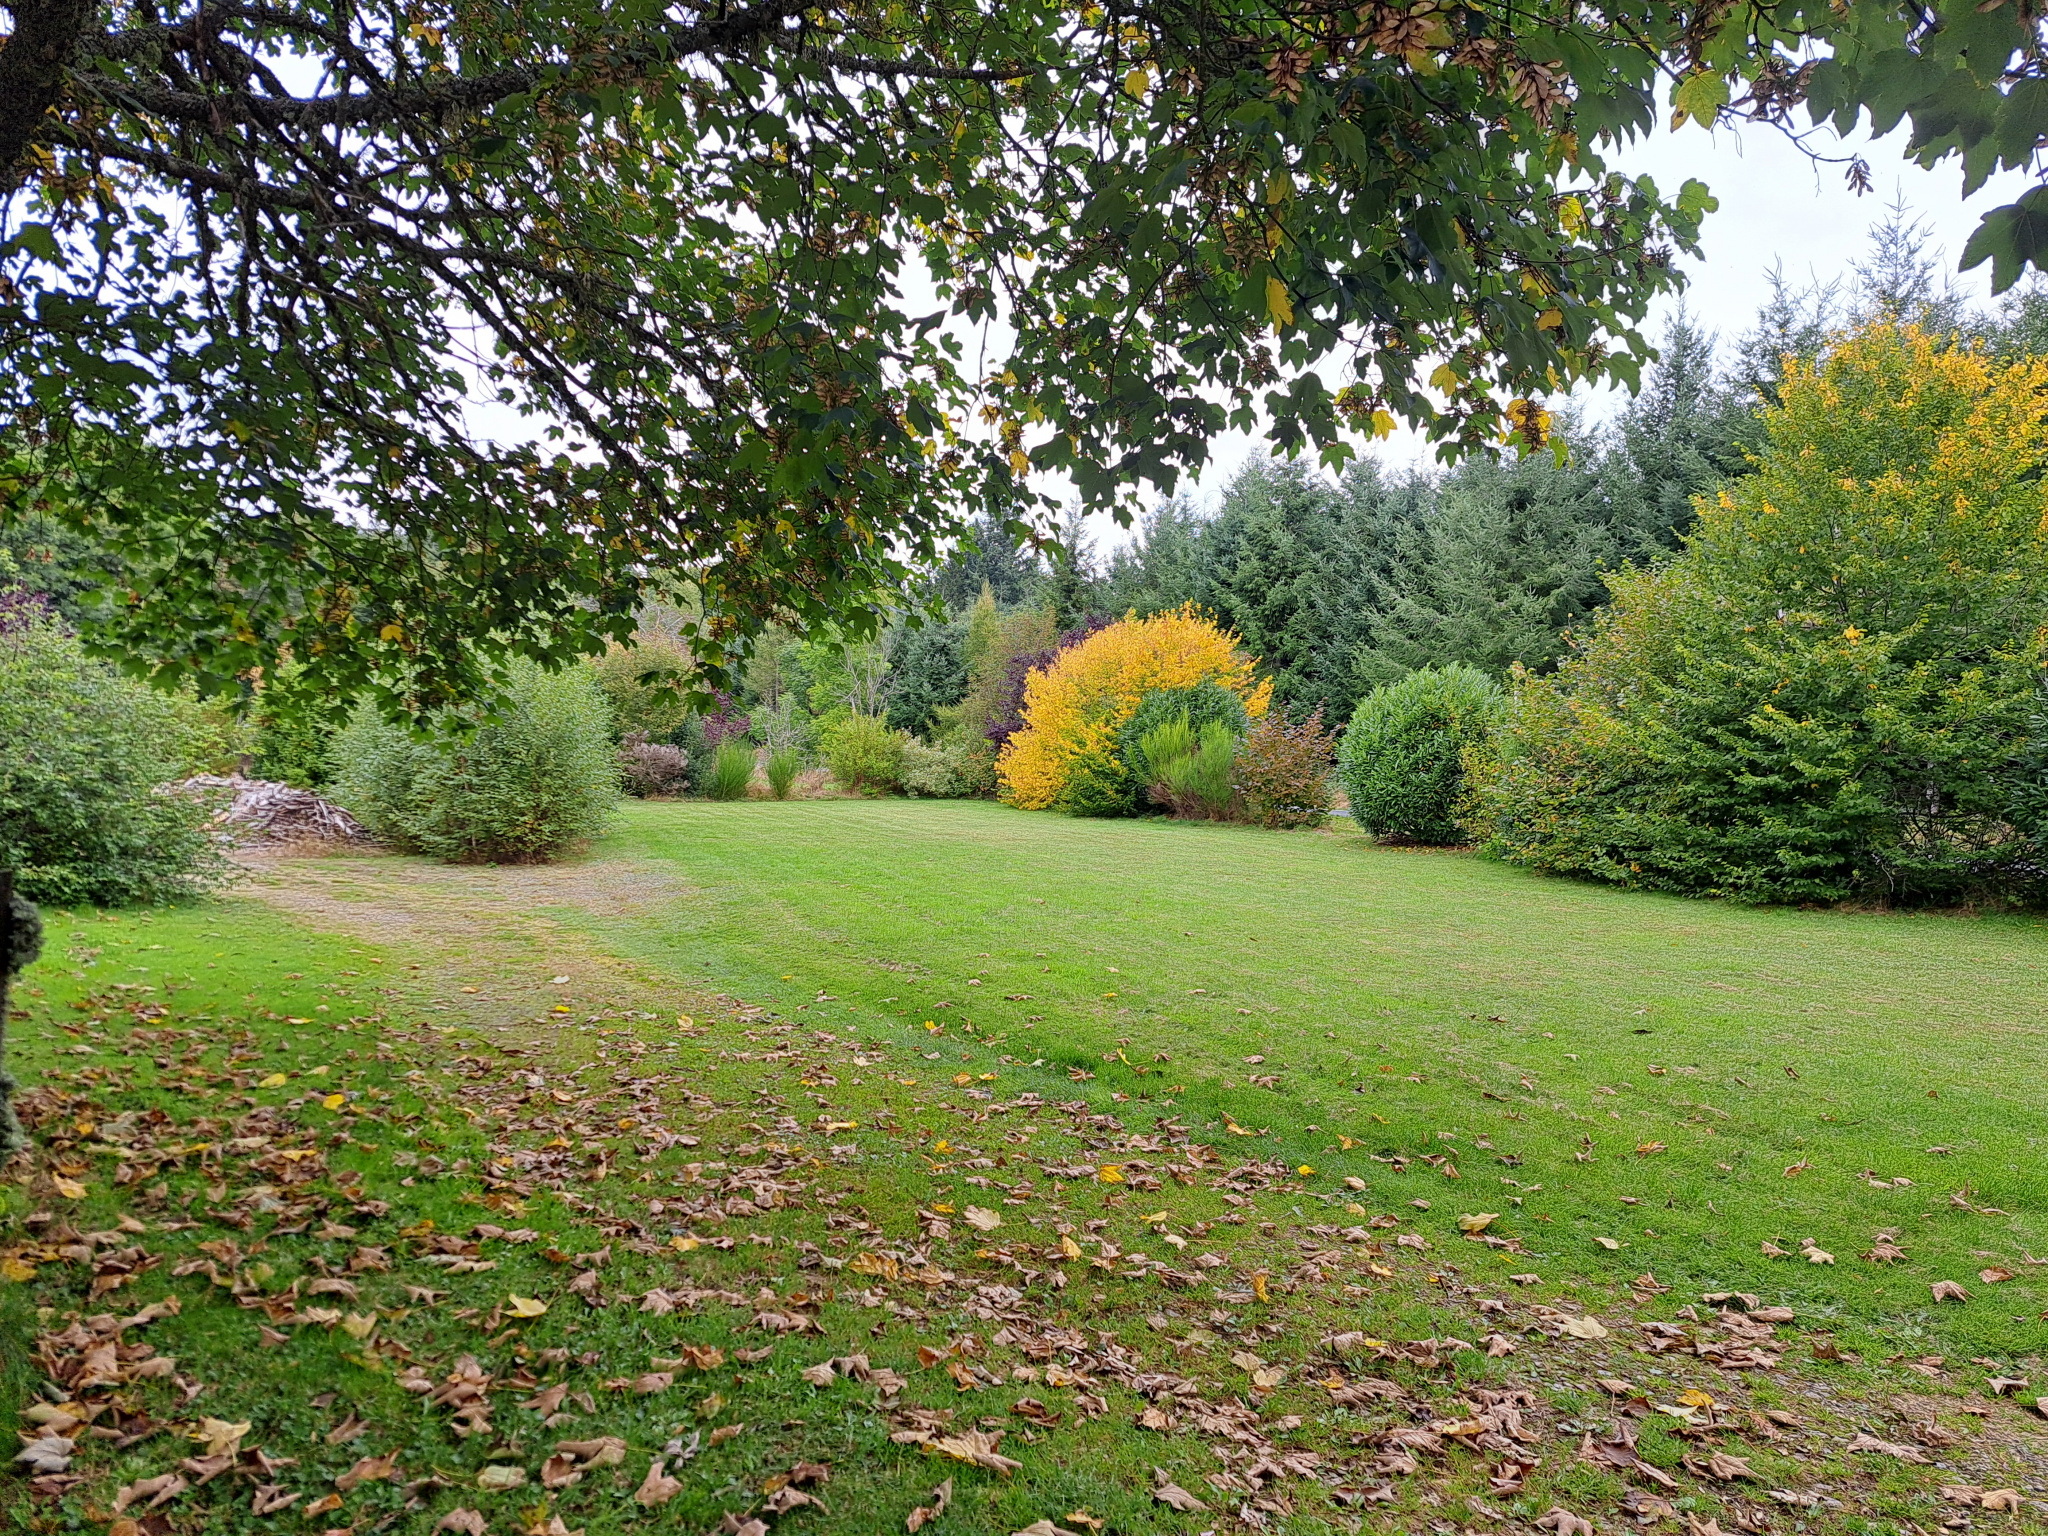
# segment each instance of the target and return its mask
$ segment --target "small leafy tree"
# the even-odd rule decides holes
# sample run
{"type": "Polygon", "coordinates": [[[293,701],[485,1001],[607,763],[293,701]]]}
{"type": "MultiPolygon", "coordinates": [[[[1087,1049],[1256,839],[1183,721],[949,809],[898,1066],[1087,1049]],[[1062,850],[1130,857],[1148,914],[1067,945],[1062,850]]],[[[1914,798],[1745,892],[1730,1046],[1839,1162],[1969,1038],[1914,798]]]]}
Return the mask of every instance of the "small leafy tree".
{"type": "Polygon", "coordinates": [[[1756,472],[1702,502],[1685,554],[1666,568],[1616,577],[1614,608],[1554,679],[1525,682],[1496,751],[1479,761],[1473,813],[1502,855],[1531,865],[1663,889],[1760,901],[1915,900],[2026,894],[2041,881],[2038,845],[2019,821],[2048,640],[2048,528],[2040,486],[2048,467],[2048,361],[2002,363],[1914,328],[1878,323],[1840,341],[1817,367],[1793,359],[1771,408],[1756,472]]]}
{"type": "Polygon", "coordinates": [[[210,806],[191,796],[157,791],[199,765],[194,755],[209,753],[212,726],[185,700],[133,681],[85,655],[77,639],[45,617],[0,631],[0,868],[13,868],[21,895],[43,904],[122,905],[178,899],[209,889],[226,873],[220,848],[209,827],[210,806]]]}

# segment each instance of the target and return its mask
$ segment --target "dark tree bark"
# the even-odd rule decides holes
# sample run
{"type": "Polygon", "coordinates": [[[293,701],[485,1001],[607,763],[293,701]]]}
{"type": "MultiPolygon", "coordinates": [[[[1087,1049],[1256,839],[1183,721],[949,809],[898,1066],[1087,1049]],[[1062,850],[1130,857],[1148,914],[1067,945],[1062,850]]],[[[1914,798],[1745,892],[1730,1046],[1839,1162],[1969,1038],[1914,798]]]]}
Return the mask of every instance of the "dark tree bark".
{"type": "Polygon", "coordinates": [[[16,26],[0,51],[0,192],[12,191],[27,175],[29,148],[49,112],[63,94],[66,61],[94,12],[93,0],[7,0],[16,26]]]}

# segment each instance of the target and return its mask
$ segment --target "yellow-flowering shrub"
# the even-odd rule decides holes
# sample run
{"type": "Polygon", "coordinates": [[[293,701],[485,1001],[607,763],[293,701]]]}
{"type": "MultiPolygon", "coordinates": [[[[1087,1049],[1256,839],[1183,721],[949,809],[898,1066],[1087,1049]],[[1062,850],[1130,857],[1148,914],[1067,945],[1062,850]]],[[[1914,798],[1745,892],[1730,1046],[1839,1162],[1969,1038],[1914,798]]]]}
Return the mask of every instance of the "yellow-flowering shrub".
{"type": "Polygon", "coordinates": [[[1159,689],[1187,688],[1211,679],[1238,694],[1251,718],[1263,716],[1270,700],[1271,682],[1255,678],[1252,660],[1238,650],[1236,636],[1188,605],[1145,618],[1127,617],[1067,649],[1027,680],[1023,707],[1024,727],[1012,736],[996,765],[1003,799],[1025,809],[1063,808],[1087,782],[1115,769],[1116,735],[1145,695],[1159,689]]]}

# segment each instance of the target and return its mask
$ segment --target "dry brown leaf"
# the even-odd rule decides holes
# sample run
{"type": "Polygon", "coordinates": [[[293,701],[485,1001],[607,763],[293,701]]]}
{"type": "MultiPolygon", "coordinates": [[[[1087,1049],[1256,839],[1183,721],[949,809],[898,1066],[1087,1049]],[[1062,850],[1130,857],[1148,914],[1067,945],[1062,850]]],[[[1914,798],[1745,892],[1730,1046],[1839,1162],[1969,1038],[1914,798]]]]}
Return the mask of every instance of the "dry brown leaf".
{"type": "Polygon", "coordinates": [[[1887,1455],[1906,1462],[1925,1463],[1928,1459],[1918,1447],[1884,1441],[1867,1433],[1859,1432],[1846,1447],[1850,1453],[1864,1452],[1887,1455]]]}
{"type": "Polygon", "coordinates": [[[1203,1501],[1176,1484],[1168,1473],[1162,1468],[1154,1467],[1154,1499],[1179,1512],[1204,1512],[1209,1508],[1203,1501]]]}
{"type": "Polygon", "coordinates": [[[1969,1293],[1961,1284],[1952,1281],[1942,1280],[1933,1283],[1930,1287],[1933,1299],[1937,1302],[1949,1301],[1966,1302],[1969,1298],[1969,1293]]]}
{"type": "Polygon", "coordinates": [[[383,1481],[389,1478],[396,1467],[399,1453],[395,1452],[381,1457],[362,1457],[349,1469],[335,1478],[335,1488],[345,1494],[365,1482],[383,1481]]]}
{"type": "Polygon", "coordinates": [[[1569,1317],[1561,1324],[1562,1332],[1571,1337],[1584,1340],[1599,1340],[1609,1337],[1609,1331],[1592,1315],[1569,1317]]]}
{"type": "Polygon", "coordinates": [[[433,1528],[433,1532],[450,1532],[462,1536],[486,1536],[487,1524],[484,1516],[479,1511],[463,1508],[457,1508],[446,1513],[433,1528]]]}
{"type": "Polygon", "coordinates": [[[1592,1522],[1565,1509],[1561,1506],[1556,1506],[1535,1521],[1536,1525],[1559,1536],[1596,1536],[1592,1522]]]}
{"type": "Polygon", "coordinates": [[[679,1480],[667,1474],[664,1457],[656,1457],[651,1463],[642,1484],[633,1495],[635,1502],[647,1508],[655,1508],[664,1505],[680,1491],[682,1486],[679,1480]]]}
{"type": "Polygon", "coordinates": [[[112,1505],[112,1512],[117,1515],[138,1504],[147,1509],[154,1509],[183,1493],[189,1485],[183,1476],[173,1471],[121,1487],[116,1493],[112,1505]]]}
{"type": "Polygon", "coordinates": [[[933,1504],[915,1507],[906,1520],[906,1530],[913,1535],[927,1524],[943,1515],[952,1502],[953,1492],[953,1479],[949,1477],[932,1490],[933,1504]]]}

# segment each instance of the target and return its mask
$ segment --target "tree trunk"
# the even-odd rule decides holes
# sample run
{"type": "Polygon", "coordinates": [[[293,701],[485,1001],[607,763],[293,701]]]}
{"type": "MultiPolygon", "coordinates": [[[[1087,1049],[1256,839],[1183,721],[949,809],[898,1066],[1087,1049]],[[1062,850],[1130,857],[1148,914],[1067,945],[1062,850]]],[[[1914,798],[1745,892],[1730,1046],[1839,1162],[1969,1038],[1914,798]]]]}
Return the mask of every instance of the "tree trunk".
{"type": "Polygon", "coordinates": [[[0,194],[13,191],[27,178],[31,164],[27,152],[48,113],[63,95],[66,64],[79,38],[95,12],[92,0],[9,0],[16,28],[0,50],[0,194]]]}

